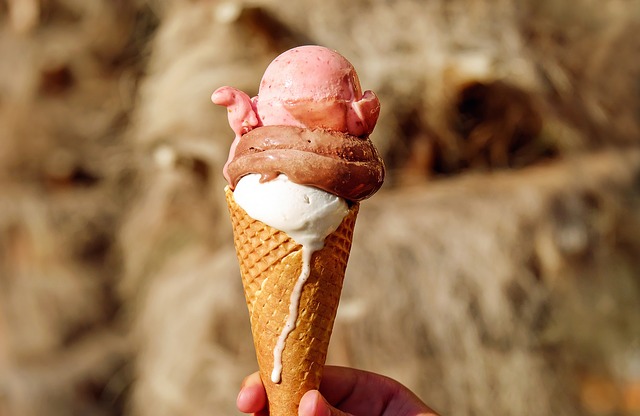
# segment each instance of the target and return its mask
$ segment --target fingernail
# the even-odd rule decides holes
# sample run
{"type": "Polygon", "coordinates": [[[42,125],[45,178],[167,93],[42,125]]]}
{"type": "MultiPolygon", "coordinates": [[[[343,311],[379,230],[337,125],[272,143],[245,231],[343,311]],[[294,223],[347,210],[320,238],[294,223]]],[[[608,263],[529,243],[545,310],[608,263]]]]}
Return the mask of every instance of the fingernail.
{"type": "Polygon", "coordinates": [[[242,403],[245,396],[245,390],[243,385],[241,388],[241,389],[238,394],[236,401],[237,406],[239,407],[242,403]]]}
{"type": "Polygon", "coordinates": [[[313,397],[308,397],[312,395],[312,393],[310,390],[303,395],[303,396],[300,402],[298,410],[298,416],[316,416],[317,412],[317,398],[313,397]]]}
{"type": "Polygon", "coordinates": [[[307,415],[320,416],[331,416],[331,410],[329,405],[326,401],[318,391],[313,391],[313,396],[308,405],[305,406],[306,410],[303,414],[307,415]]]}
{"type": "Polygon", "coordinates": [[[316,396],[317,403],[316,404],[316,412],[317,416],[331,416],[332,414],[332,410],[331,412],[330,406],[322,396],[318,393],[316,396]]]}

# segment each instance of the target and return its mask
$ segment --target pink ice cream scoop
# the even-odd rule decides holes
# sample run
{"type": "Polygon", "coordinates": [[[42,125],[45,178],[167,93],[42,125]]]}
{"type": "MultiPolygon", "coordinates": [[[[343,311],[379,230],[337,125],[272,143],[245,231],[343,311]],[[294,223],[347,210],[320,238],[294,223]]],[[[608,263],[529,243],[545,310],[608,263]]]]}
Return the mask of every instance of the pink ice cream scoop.
{"type": "Polygon", "coordinates": [[[261,81],[258,95],[254,100],[258,115],[263,125],[286,125],[309,128],[323,128],[358,136],[369,135],[375,126],[380,110],[379,100],[373,92],[367,90],[363,95],[357,74],[353,66],[342,56],[336,52],[320,46],[304,46],[289,50],[278,57],[269,65],[261,81]]]}
{"type": "MultiPolygon", "coordinates": [[[[357,74],[351,63],[335,51],[319,46],[302,46],[287,51],[280,55],[267,67],[260,84],[258,95],[250,99],[246,93],[231,87],[221,87],[212,94],[212,101],[216,104],[226,106],[228,110],[229,123],[236,136],[231,148],[227,165],[233,159],[238,142],[242,135],[257,127],[283,125],[304,128],[319,128],[360,137],[367,137],[375,127],[380,111],[380,103],[377,96],[371,91],[362,92],[357,74]]],[[[225,165],[224,175],[229,179],[225,165]]]]}

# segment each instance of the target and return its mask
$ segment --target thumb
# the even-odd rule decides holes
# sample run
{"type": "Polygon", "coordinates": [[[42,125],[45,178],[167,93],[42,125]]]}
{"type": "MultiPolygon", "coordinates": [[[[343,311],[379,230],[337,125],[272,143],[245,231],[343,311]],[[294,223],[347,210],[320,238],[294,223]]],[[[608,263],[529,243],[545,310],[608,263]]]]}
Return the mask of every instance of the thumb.
{"type": "Polygon", "coordinates": [[[353,415],[343,412],[331,406],[324,398],[318,390],[312,390],[305,393],[301,400],[299,407],[299,416],[353,416],[353,415]]]}

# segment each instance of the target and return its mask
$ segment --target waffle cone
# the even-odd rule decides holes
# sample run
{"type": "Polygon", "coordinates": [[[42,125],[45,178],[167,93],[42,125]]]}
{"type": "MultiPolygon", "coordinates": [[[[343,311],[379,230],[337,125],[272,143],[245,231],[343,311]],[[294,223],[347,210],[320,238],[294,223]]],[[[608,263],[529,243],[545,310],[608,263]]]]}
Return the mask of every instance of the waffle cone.
{"type": "Polygon", "coordinates": [[[273,351],[289,314],[290,296],[302,269],[302,247],[285,233],[250,217],[235,201],[231,189],[225,190],[234,232],[234,238],[251,324],[255,349],[261,376],[267,392],[270,416],[297,416],[299,402],[305,392],[319,387],[328,347],[341,292],[344,275],[350,251],[353,231],[358,210],[358,204],[353,205],[337,230],[326,238],[324,248],[314,253],[311,260],[310,274],[303,287],[295,329],[287,337],[282,355],[282,367],[281,380],[278,384],[271,381],[274,360],[273,351]]]}

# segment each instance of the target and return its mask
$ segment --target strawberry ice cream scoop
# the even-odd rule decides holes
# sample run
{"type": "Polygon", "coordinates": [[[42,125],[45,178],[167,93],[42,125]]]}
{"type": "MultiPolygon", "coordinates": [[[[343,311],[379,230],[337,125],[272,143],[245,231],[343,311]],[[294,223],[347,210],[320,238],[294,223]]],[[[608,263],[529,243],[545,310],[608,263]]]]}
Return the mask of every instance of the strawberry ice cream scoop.
{"type": "Polygon", "coordinates": [[[278,56],[267,68],[261,81],[258,96],[249,99],[248,95],[232,87],[221,87],[212,94],[213,103],[227,106],[229,110],[229,123],[238,137],[254,127],[276,125],[286,125],[307,128],[323,128],[356,136],[369,135],[375,126],[380,112],[380,103],[374,92],[366,91],[363,95],[357,74],[352,64],[337,52],[321,46],[309,45],[291,49],[278,56]]]}
{"type": "Polygon", "coordinates": [[[380,102],[374,92],[366,91],[363,95],[357,74],[353,66],[342,56],[336,52],[320,46],[303,46],[286,52],[275,59],[266,70],[261,82],[258,96],[254,99],[259,117],[264,125],[287,125],[311,128],[323,128],[356,136],[370,135],[375,125],[380,111],[380,102]]]}

